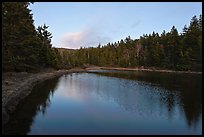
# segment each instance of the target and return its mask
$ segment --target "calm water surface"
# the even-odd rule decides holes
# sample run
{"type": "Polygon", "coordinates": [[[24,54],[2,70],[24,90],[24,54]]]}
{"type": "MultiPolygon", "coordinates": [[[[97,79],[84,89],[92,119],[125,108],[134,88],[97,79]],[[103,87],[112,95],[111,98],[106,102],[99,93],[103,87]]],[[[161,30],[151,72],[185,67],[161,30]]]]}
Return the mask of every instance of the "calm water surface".
{"type": "Polygon", "coordinates": [[[46,81],[36,86],[31,94],[26,99],[22,100],[14,114],[10,118],[9,123],[2,128],[3,134],[202,134],[202,75],[182,74],[176,74],[152,72],[112,71],[102,70],[100,71],[91,71],[88,73],[74,73],[61,76],[61,77],[46,81]]]}

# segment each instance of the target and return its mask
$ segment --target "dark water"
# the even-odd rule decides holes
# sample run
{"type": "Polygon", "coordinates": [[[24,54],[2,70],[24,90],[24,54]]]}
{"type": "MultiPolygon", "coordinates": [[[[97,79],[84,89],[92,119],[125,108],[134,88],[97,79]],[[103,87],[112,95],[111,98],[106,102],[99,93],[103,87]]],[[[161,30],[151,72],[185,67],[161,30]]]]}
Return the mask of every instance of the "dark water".
{"type": "Polygon", "coordinates": [[[30,95],[20,103],[15,113],[11,116],[8,124],[3,127],[3,134],[174,134],[202,134],[202,75],[182,74],[176,74],[152,72],[113,71],[90,71],[90,73],[78,73],[68,74],[61,77],[49,80],[36,86],[30,95]]]}

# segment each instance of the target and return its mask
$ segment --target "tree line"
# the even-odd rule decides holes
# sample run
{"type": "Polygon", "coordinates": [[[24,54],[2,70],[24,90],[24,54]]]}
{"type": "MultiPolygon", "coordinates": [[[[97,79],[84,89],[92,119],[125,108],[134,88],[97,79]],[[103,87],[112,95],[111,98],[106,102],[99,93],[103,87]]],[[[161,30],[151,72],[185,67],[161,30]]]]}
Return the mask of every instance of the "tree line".
{"type": "Polygon", "coordinates": [[[48,26],[44,25],[35,28],[32,14],[30,12],[32,11],[27,7],[33,3],[27,2],[3,2],[2,5],[2,71],[33,71],[48,67],[59,68],[60,63],[61,59],[57,49],[53,48],[51,42],[52,34],[48,30],[48,26]]]}
{"type": "Polygon", "coordinates": [[[133,39],[129,36],[116,42],[103,45],[100,44],[96,47],[81,48],[77,50],[53,48],[51,42],[52,35],[48,30],[48,26],[44,24],[35,28],[34,23],[33,16],[28,6],[33,3],[29,2],[3,2],[2,5],[2,71],[34,71],[46,68],[52,68],[59,69],[77,67],[82,67],[90,65],[116,67],[155,67],[176,70],[183,70],[202,71],[202,14],[198,17],[194,16],[191,20],[189,26],[185,25],[182,32],[179,33],[174,25],[169,32],[164,31],[160,34],[154,32],[151,34],[145,34],[138,39],[133,39]]]}
{"type": "Polygon", "coordinates": [[[157,33],[153,32],[152,34],[145,34],[138,39],[133,39],[129,36],[116,42],[103,45],[99,44],[97,47],[81,48],[71,53],[64,51],[62,55],[63,60],[65,64],[72,67],[77,66],[95,65],[98,66],[121,67],[152,67],[168,69],[177,70],[181,70],[188,71],[186,70],[198,71],[202,71],[202,14],[198,17],[194,16],[191,20],[189,26],[185,25],[182,32],[178,34],[178,31],[174,25],[169,32],[163,31],[161,35],[157,33]]]}

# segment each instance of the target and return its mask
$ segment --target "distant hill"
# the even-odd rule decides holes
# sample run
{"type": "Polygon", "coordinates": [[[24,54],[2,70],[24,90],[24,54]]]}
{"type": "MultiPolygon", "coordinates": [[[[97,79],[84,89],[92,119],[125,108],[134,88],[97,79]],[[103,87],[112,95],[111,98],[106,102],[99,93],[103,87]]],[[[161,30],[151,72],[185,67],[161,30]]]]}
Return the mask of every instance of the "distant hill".
{"type": "Polygon", "coordinates": [[[56,48],[59,52],[62,57],[64,53],[68,53],[66,54],[72,53],[76,51],[76,49],[72,49],[64,48],[56,48]]]}
{"type": "Polygon", "coordinates": [[[55,48],[59,51],[66,51],[71,52],[76,51],[76,49],[72,49],[64,48],[55,48]]]}

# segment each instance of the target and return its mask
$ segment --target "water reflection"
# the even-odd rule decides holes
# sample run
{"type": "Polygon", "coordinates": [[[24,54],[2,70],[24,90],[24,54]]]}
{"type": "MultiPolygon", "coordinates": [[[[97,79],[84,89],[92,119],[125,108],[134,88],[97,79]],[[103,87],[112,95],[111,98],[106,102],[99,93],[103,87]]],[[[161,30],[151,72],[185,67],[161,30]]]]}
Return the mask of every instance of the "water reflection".
{"type": "MultiPolygon", "coordinates": [[[[120,78],[125,78],[125,79],[141,81],[149,83],[154,86],[160,86],[172,92],[164,93],[166,92],[160,92],[160,99],[161,103],[165,104],[168,109],[169,113],[169,117],[171,117],[173,109],[174,109],[175,105],[179,104],[180,108],[185,114],[186,119],[189,127],[194,126],[194,129],[198,123],[200,115],[201,115],[202,111],[202,75],[186,74],[161,73],[157,72],[142,72],[120,71],[108,71],[104,70],[106,71],[93,71],[90,73],[94,73],[103,76],[113,77],[120,78]],[[178,101],[180,102],[175,102],[178,101]]],[[[122,85],[126,86],[128,85],[124,81],[122,85]]],[[[122,97],[127,97],[124,95],[122,95],[122,97]]],[[[136,84],[133,81],[133,85],[136,84]]],[[[124,102],[124,106],[128,106],[125,104],[124,102]]],[[[128,100],[130,99],[126,99],[124,100],[128,100]]]]}
{"type": "Polygon", "coordinates": [[[46,111],[48,107],[49,107],[51,103],[51,99],[49,98],[53,97],[55,89],[57,86],[58,82],[58,78],[53,78],[55,79],[48,80],[42,83],[41,83],[34,87],[32,93],[26,98],[20,102],[14,114],[10,116],[10,119],[8,123],[2,128],[2,133],[5,134],[11,134],[20,135],[18,134],[24,135],[28,133],[36,115],[38,114],[36,113],[42,113],[44,116],[46,113],[46,111]]]}
{"type": "Polygon", "coordinates": [[[120,71],[104,71],[106,72],[75,73],[62,76],[62,77],[47,81],[37,86],[29,97],[22,101],[14,115],[11,118],[8,124],[3,129],[3,134],[77,134],[201,134],[202,124],[201,126],[202,116],[202,79],[200,75],[191,75],[160,73],[155,73],[120,71]],[[39,127],[43,127],[43,131],[39,131],[39,127]]]}

